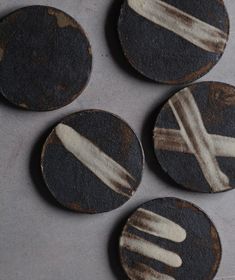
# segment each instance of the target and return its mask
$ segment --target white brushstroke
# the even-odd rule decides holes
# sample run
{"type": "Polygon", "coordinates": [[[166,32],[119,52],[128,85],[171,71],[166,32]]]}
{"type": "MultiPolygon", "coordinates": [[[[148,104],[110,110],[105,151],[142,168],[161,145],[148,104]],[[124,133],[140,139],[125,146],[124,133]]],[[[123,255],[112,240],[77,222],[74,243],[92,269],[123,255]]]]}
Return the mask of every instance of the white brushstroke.
{"type": "Polygon", "coordinates": [[[191,153],[193,152],[189,150],[187,145],[182,137],[181,133],[179,130],[160,128],[155,128],[154,131],[154,145],[155,149],[172,151],[186,153],[191,153]]]}
{"type": "Polygon", "coordinates": [[[133,268],[126,265],[125,268],[126,271],[128,275],[131,279],[146,280],[174,280],[176,279],[168,275],[160,273],[150,267],[146,265],[141,263],[137,263],[133,268]]]}
{"type": "Polygon", "coordinates": [[[215,149],[215,154],[216,156],[227,157],[235,157],[235,139],[230,137],[223,136],[217,135],[211,135],[212,139],[214,143],[215,149]]]}
{"type": "MultiPolygon", "coordinates": [[[[158,149],[173,151],[179,152],[188,153],[192,154],[194,152],[188,148],[179,130],[159,128],[155,128],[154,131],[154,140],[155,148],[158,149]]],[[[225,136],[210,134],[210,136],[214,144],[215,150],[215,156],[222,157],[235,157],[235,138],[225,136]]]]}
{"type": "Polygon", "coordinates": [[[221,171],[218,163],[215,156],[216,152],[215,147],[213,141],[211,137],[207,132],[202,121],[201,115],[193,96],[189,88],[185,88],[178,93],[173,97],[168,102],[171,108],[180,127],[180,131],[182,136],[190,151],[192,151],[197,159],[205,178],[210,186],[215,192],[220,191],[226,190],[230,188],[229,183],[229,178],[221,171]]]}
{"type": "Polygon", "coordinates": [[[121,166],[111,158],[102,151],[89,140],[70,127],[63,124],[59,124],[55,130],[58,137],[66,149],[71,153],[83,164],[91,171],[104,183],[110,188],[114,191],[124,196],[129,197],[133,191],[129,181],[134,182],[134,178],[121,166]]]}
{"type": "Polygon", "coordinates": [[[143,239],[135,235],[127,234],[129,233],[124,233],[121,238],[120,243],[121,246],[131,251],[139,254],[144,256],[158,261],[175,268],[178,268],[182,266],[182,260],[179,255],[175,253],[162,248],[159,246],[143,239]]]}
{"type": "Polygon", "coordinates": [[[128,0],[128,4],[135,12],[158,25],[159,25],[166,29],[171,31],[180,36],[186,40],[199,47],[207,51],[217,53],[222,53],[226,45],[228,38],[227,34],[221,30],[195,17],[184,12],[179,9],[160,0],[128,0]]]}
{"type": "Polygon", "coordinates": [[[170,240],[176,242],[180,243],[184,241],[185,240],[187,235],[185,230],[180,226],[172,221],[164,217],[152,212],[142,208],[139,208],[135,213],[129,220],[129,224],[134,227],[143,232],[145,232],[154,236],[170,240]]]}

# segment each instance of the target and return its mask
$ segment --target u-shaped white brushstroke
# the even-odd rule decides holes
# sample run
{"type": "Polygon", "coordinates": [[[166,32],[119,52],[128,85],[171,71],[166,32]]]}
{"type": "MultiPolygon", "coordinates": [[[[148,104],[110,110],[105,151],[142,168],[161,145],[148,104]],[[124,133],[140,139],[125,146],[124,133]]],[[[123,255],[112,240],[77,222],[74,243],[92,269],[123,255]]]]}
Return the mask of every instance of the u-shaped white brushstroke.
{"type": "Polygon", "coordinates": [[[139,208],[135,213],[129,220],[129,224],[134,227],[141,231],[145,232],[154,236],[170,240],[174,242],[178,242],[179,243],[183,242],[186,238],[187,235],[186,232],[181,226],[166,218],[157,214],[142,208],[139,208]]]}
{"type": "Polygon", "coordinates": [[[130,183],[135,181],[131,174],[127,171],[120,165],[102,151],[89,140],[80,134],[72,128],[68,126],[63,124],[59,124],[55,130],[56,134],[66,149],[71,153],[84,165],[98,177],[103,183],[114,191],[124,196],[130,197],[133,191],[132,187],[130,183]]]}
{"type": "Polygon", "coordinates": [[[199,47],[209,52],[218,53],[222,53],[226,45],[228,39],[228,35],[221,30],[191,15],[184,12],[179,9],[160,0],[128,0],[128,4],[134,11],[147,19],[164,28],[173,32],[186,40],[199,47]]]}

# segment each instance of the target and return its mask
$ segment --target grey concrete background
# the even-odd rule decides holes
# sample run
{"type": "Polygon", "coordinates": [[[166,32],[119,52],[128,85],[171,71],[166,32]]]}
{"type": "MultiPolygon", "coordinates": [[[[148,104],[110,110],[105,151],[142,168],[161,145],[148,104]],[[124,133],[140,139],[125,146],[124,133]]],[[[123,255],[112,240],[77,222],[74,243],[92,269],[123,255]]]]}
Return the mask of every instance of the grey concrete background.
{"type": "MultiPolygon", "coordinates": [[[[34,1],[26,0],[0,0],[0,17],[15,9],[26,5],[41,4],[54,6],[63,10],[77,19],[85,29],[90,39],[93,48],[94,62],[93,71],[90,83],[83,94],[74,102],[68,106],[56,111],[43,113],[27,112],[13,107],[0,96],[0,280],[92,280],[101,280],[126,279],[120,271],[117,252],[117,240],[120,229],[128,214],[140,204],[150,199],[166,196],[174,196],[194,202],[206,211],[216,224],[222,240],[223,250],[223,259],[216,279],[235,279],[235,191],[214,195],[205,195],[192,193],[176,188],[172,182],[161,172],[152,153],[151,138],[152,128],[157,112],[162,104],[171,94],[173,87],[158,85],[143,79],[130,68],[123,57],[115,33],[115,21],[120,5],[120,1],[108,0],[43,0],[34,1]],[[142,140],[146,154],[146,164],[142,183],[136,195],[124,206],[110,213],[93,216],[82,215],[63,210],[51,198],[41,180],[40,171],[38,167],[41,146],[50,128],[63,117],[79,109],[96,108],[105,109],[121,116],[131,125],[142,140]]],[[[235,0],[225,0],[230,15],[231,27],[230,40],[223,58],[213,70],[200,80],[214,80],[235,84],[234,76],[235,68],[235,0]]]]}

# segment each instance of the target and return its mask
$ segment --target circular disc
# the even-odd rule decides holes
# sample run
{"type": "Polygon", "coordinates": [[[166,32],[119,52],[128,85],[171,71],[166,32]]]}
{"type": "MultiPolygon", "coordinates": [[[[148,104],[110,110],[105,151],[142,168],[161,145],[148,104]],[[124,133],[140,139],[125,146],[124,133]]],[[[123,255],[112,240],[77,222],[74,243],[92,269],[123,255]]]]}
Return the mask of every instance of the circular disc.
{"type": "Polygon", "coordinates": [[[219,266],[222,252],[220,240],[217,230],[206,214],[200,209],[191,203],[175,198],[161,198],[143,204],[128,220],[125,226],[120,239],[120,251],[121,263],[130,280],[161,279],[171,280],[178,279],[185,279],[210,280],[214,278],[219,266]]]}
{"type": "Polygon", "coordinates": [[[155,81],[168,84],[177,84],[188,83],[197,79],[206,74],[218,61],[223,53],[228,40],[229,30],[229,18],[223,0],[189,0],[185,1],[179,0],[125,0],[121,10],[118,27],[121,44],[124,52],[128,60],[136,70],[145,76],[155,81]]]}
{"type": "Polygon", "coordinates": [[[42,154],[41,165],[44,178],[49,189],[58,202],[66,207],[79,212],[92,213],[98,213],[110,211],[120,206],[130,199],[135,192],[141,180],[143,167],[143,152],[142,147],[137,137],[129,125],[118,117],[108,112],[97,110],[86,110],[74,114],[64,119],[61,123],[57,125],[48,138],[44,146],[42,154]]]}
{"type": "Polygon", "coordinates": [[[12,103],[18,106],[26,109],[40,111],[53,110],[59,108],[68,104],[78,97],[88,82],[91,70],[92,63],[91,48],[88,40],[82,28],[73,18],[61,11],[51,7],[41,6],[30,6],[15,11],[3,19],[0,24],[0,81],[1,91],[4,97],[12,103]]]}
{"type": "Polygon", "coordinates": [[[226,84],[214,82],[202,82],[185,88],[177,93],[165,104],[160,113],[155,124],[154,137],[155,152],[159,162],[163,168],[177,183],[186,188],[194,191],[203,192],[221,192],[229,190],[235,187],[235,128],[234,124],[235,120],[235,88],[226,84]]]}

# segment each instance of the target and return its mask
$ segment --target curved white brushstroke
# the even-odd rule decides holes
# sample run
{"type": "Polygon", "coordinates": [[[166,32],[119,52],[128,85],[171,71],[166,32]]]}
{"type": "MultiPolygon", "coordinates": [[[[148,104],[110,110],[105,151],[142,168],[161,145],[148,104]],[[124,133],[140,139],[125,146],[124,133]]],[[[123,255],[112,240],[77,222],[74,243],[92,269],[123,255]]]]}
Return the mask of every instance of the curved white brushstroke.
{"type": "Polygon", "coordinates": [[[80,134],[72,128],[68,126],[63,124],[59,124],[55,130],[56,134],[66,149],[71,153],[83,164],[91,171],[104,183],[110,188],[114,191],[124,196],[130,197],[132,192],[132,187],[130,183],[135,181],[131,174],[127,171],[120,165],[102,151],[89,140],[80,134]]]}

